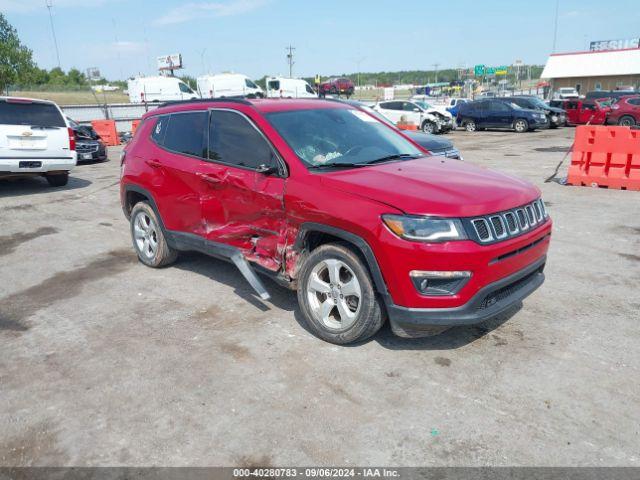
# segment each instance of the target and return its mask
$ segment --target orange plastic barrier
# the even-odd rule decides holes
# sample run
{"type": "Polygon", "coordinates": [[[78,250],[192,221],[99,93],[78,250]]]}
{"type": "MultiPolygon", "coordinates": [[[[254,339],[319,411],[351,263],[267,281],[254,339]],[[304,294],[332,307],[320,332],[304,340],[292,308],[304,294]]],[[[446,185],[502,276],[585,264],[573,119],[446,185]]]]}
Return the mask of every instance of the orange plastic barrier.
{"type": "Polygon", "coordinates": [[[115,120],[95,120],[91,122],[93,127],[96,132],[101,138],[106,145],[111,146],[115,146],[120,144],[120,142],[116,128],[115,120]]]}
{"type": "Polygon", "coordinates": [[[134,120],[132,121],[131,130],[131,134],[134,135],[140,123],[140,120],[134,120]]]}
{"type": "Polygon", "coordinates": [[[640,130],[632,130],[628,127],[608,126],[577,126],[574,148],[567,179],[567,184],[593,186],[632,190],[640,190],[640,130]]]}
{"type": "Polygon", "coordinates": [[[408,124],[398,123],[397,126],[398,129],[403,130],[410,130],[414,131],[417,130],[417,126],[414,124],[408,124]]]}

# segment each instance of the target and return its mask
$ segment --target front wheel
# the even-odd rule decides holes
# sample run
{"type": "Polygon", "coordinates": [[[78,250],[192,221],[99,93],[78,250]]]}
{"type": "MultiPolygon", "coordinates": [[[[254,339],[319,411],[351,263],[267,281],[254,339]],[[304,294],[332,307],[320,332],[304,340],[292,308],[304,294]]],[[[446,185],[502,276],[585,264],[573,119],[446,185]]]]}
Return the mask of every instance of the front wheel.
{"type": "Polygon", "coordinates": [[[514,130],[518,133],[523,133],[529,130],[529,125],[527,121],[523,119],[517,119],[514,123],[514,130]]]}
{"type": "Polygon", "coordinates": [[[60,174],[46,175],[46,179],[50,186],[55,187],[61,187],[67,185],[69,176],[68,172],[63,174],[60,174]]]}
{"type": "Polygon", "coordinates": [[[421,127],[421,128],[424,133],[433,134],[437,131],[437,129],[436,125],[432,122],[428,121],[424,121],[421,127]]]}
{"type": "Polygon", "coordinates": [[[464,122],[464,126],[467,132],[473,132],[477,131],[477,125],[475,121],[473,120],[467,120],[465,121],[464,122]]]}
{"type": "Polygon", "coordinates": [[[323,245],[312,251],[301,268],[297,292],[298,300],[305,321],[314,334],[328,342],[336,344],[346,344],[364,340],[375,334],[384,323],[384,314],[367,269],[360,258],[346,244],[332,243],[323,245]]]}

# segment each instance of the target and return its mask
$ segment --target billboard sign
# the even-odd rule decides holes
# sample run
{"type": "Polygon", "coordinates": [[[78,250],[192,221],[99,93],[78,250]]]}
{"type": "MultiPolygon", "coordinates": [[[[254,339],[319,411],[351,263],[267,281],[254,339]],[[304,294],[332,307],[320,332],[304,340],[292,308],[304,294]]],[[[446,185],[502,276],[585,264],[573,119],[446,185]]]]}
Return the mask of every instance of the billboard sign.
{"type": "Polygon", "coordinates": [[[476,65],[474,68],[474,76],[481,76],[506,75],[508,72],[508,66],[488,67],[484,65],[476,65]]]}
{"type": "Polygon", "coordinates": [[[157,62],[158,70],[172,70],[179,69],[183,67],[181,54],[172,54],[168,55],[157,57],[157,62]]]}
{"type": "Polygon", "coordinates": [[[595,41],[590,42],[590,51],[600,51],[617,50],[633,48],[640,48],[640,38],[632,38],[630,39],[619,39],[615,40],[595,41]]]}

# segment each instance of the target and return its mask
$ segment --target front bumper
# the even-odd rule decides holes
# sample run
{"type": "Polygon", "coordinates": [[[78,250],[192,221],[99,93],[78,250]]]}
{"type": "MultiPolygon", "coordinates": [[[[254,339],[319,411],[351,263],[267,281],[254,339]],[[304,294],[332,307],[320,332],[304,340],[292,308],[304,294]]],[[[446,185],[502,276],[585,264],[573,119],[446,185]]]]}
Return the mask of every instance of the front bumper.
{"type": "Polygon", "coordinates": [[[387,310],[392,330],[398,336],[411,338],[424,336],[429,334],[433,331],[433,327],[446,327],[479,323],[495,317],[499,315],[521,301],[543,284],[545,278],[543,272],[546,261],[545,255],[523,269],[486,286],[478,291],[468,302],[461,306],[450,308],[413,308],[398,306],[392,303],[387,303],[387,310]]]}

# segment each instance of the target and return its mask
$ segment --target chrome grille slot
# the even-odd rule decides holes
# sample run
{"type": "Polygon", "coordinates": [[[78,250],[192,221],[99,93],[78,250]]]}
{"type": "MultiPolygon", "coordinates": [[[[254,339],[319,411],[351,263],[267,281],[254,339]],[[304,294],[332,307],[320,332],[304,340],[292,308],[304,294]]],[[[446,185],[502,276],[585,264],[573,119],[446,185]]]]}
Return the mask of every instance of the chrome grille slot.
{"type": "Polygon", "coordinates": [[[503,220],[501,216],[496,215],[489,218],[490,221],[497,239],[501,239],[506,237],[507,233],[505,225],[503,220]]]}
{"type": "Polygon", "coordinates": [[[526,214],[522,208],[516,210],[516,214],[518,218],[519,226],[522,231],[527,230],[529,227],[526,214]]]}
{"type": "Polygon", "coordinates": [[[489,225],[486,219],[482,218],[472,220],[472,223],[480,241],[485,242],[492,240],[493,238],[489,225]]]}
{"type": "Polygon", "coordinates": [[[528,221],[531,226],[535,225],[537,223],[535,217],[532,206],[530,205],[525,205],[525,210],[527,214],[528,221]]]}
{"type": "Polygon", "coordinates": [[[508,212],[504,214],[505,223],[506,223],[509,234],[514,234],[518,232],[519,230],[517,220],[515,214],[512,212],[508,212]]]}
{"type": "Polygon", "coordinates": [[[540,206],[539,201],[537,201],[533,203],[534,212],[535,210],[536,221],[539,222],[541,221],[543,217],[542,215],[540,206]]]}

